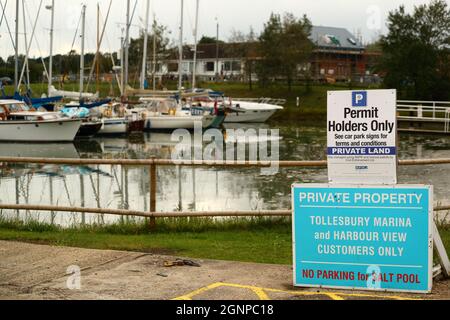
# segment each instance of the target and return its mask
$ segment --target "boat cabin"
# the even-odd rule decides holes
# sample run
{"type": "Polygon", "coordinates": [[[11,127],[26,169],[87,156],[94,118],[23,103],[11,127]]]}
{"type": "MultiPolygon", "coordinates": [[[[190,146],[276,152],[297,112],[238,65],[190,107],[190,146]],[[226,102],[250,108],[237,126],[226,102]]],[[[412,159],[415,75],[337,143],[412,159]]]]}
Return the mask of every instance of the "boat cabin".
{"type": "Polygon", "coordinates": [[[20,101],[14,100],[0,100],[0,121],[35,121],[56,120],[60,118],[57,113],[45,112],[37,112],[24,103],[20,101]]]}

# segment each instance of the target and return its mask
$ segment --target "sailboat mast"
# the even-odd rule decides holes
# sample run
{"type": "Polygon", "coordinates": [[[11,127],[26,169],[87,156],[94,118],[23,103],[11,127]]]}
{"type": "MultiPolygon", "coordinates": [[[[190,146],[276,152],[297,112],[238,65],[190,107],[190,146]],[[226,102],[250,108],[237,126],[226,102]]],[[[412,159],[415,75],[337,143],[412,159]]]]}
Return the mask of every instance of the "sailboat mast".
{"type": "Polygon", "coordinates": [[[120,41],[121,41],[120,56],[120,63],[121,69],[120,67],[121,75],[120,73],[121,79],[121,95],[124,96],[125,94],[125,86],[124,67],[124,52],[125,50],[124,45],[125,47],[124,41],[124,37],[123,35],[124,31],[122,27],[122,35],[120,41]]]}
{"type": "Polygon", "coordinates": [[[183,26],[184,6],[184,0],[181,0],[181,14],[179,42],[179,78],[178,89],[180,92],[180,97],[181,99],[182,81],[182,71],[183,51],[183,26]]]}
{"type": "Polygon", "coordinates": [[[199,8],[199,4],[200,0],[197,0],[196,5],[196,16],[195,20],[194,39],[194,59],[193,63],[192,82],[192,89],[195,89],[196,87],[196,79],[197,59],[197,46],[198,26],[199,8]]]}
{"type": "Polygon", "coordinates": [[[156,35],[156,18],[154,14],[153,21],[153,56],[152,75],[153,89],[155,92],[156,88],[156,35]]]}
{"type": "Polygon", "coordinates": [[[98,3],[97,4],[97,40],[96,59],[96,91],[99,92],[99,82],[100,60],[100,15],[100,7],[98,3]]]}
{"type": "MultiPolygon", "coordinates": [[[[126,23],[126,28],[125,43],[124,47],[125,47],[124,76],[124,85],[126,86],[128,85],[129,73],[129,41],[130,21],[130,0],[127,0],[127,4],[126,23]]],[[[126,89],[124,86],[123,90],[125,90],[122,92],[126,93],[126,89]]]]}
{"type": "Polygon", "coordinates": [[[148,35],[148,22],[149,18],[150,0],[147,0],[146,7],[145,23],[144,34],[143,54],[142,69],[141,77],[140,82],[140,89],[144,89],[147,65],[147,55],[148,35]]]}
{"type": "Polygon", "coordinates": [[[84,83],[84,61],[85,31],[85,27],[86,9],[86,5],[82,5],[82,22],[81,41],[81,45],[80,66],[80,88],[79,86],[80,92],[80,96],[79,94],[80,103],[82,100],[83,89],[84,83]]]}
{"type": "Polygon", "coordinates": [[[26,86],[29,91],[30,87],[30,80],[29,73],[28,54],[29,50],[28,46],[27,33],[26,23],[25,8],[25,2],[26,1],[22,0],[22,9],[23,21],[24,35],[24,39],[25,49],[27,54],[24,62],[25,66],[26,76],[25,74],[26,80],[26,86]]]}
{"type": "Polygon", "coordinates": [[[14,78],[15,88],[15,92],[18,92],[18,87],[19,73],[18,68],[19,70],[19,50],[19,11],[20,7],[19,0],[16,0],[16,10],[15,31],[15,69],[14,78]]]}
{"type": "Polygon", "coordinates": [[[49,63],[48,82],[48,96],[50,96],[50,87],[52,86],[53,68],[53,44],[54,16],[54,0],[52,0],[51,8],[46,7],[51,10],[51,18],[50,37],[50,50],[49,63]]]}

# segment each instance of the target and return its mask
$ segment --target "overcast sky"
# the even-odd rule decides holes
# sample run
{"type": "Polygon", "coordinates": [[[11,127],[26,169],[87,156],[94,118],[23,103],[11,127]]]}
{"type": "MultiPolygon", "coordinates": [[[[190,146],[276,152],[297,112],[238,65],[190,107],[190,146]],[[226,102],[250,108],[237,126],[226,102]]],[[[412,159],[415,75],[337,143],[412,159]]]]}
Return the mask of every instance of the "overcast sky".
{"type": "MultiPolygon", "coordinates": [[[[199,35],[216,36],[216,16],[220,26],[220,38],[227,40],[233,29],[245,32],[252,26],[256,32],[260,32],[272,12],[278,13],[291,12],[298,16],[306,13],[314,25],[344,27],[353,33],[360,32],[365,42],[373,41],[380,33],[386,33],[386,19],[388,12],[403,4],[410,12],[415,5],[431,2],[427,0],[342,0],[200,0],[199,35]]],[[[105,18],[110,0],[89,1],[69,0],[55,0],[55,32],[54,49],[56,53],[67,53],[71,48],[80,14],[82,2],[87,4],[86,51],[95,51],[96,41],[96,4],[99,3],[102,16],[105,18]]],[[[117,51],[120,45],[121,30],[125,24],[126,0],[113,0],[111,13],[106,30],[106,36],[102,45],[102,51],[117,51]]],[[[160,24],[166,25],[171,31],[171,39],[178,39],[181,0],[151,0],[151,10],[160,24]]],[[[30,50],[30,56],[48,55],[49,45],[50,11],[45,9],[45,5],[49,5],[52,0],[44,0],[36,27],[35,39],[30,50]]],[[[184,41],[192,44],[196,0],[184,0],[185,5],[184,24],[184,41]]],[[[5,21],[3,19],[0,29],[0,55],[4,58],[14,51],[5,21]]],[[[41,0],[25,0],[28,40],[30,39],[32,28],[41,0]]],[[[143,26],[146,0],[137,0],[137,8],[130,36],[137,36],[143,26]]],[[[3,6],[7,1],[6,15],[10,28],[14,33],[15,0],[0,0],[3,6]]],[[[25,52],[25,41],[23,21],[22,0],[21,4],[20,25],[20,39],[19,46],[21,53],[25,52]]],[[[80,41],[77,37],[73,48],[80,52],[80,41]]],[[[132,9],[136,0],[131,0],[132,9]]]]}

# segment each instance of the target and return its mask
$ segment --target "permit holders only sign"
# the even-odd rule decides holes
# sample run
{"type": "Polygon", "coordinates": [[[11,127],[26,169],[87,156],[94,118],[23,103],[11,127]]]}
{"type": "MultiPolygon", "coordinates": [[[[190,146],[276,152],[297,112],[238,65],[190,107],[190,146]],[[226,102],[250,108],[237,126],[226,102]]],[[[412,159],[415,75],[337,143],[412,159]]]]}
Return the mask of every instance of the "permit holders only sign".
{"type": "Polygon", "coordinates": [[[328,141],[327,153],[328,159],[328,175],[330,183],[344,183],[397,184],[397,132],[396,109],[396,90],[369,90],[367,91],[336,91],[328,92],[328,119],[327,123],[328,141]]]}
{"type": "Polygon", "coordinates": [[[294,286],[413,292],[431,292],[432,286],[433,223],[432,216],[432,186],[364,186],[344,185],[337,187],[331,184],[299,184],[293,186],[293,236],[294,286]]]}

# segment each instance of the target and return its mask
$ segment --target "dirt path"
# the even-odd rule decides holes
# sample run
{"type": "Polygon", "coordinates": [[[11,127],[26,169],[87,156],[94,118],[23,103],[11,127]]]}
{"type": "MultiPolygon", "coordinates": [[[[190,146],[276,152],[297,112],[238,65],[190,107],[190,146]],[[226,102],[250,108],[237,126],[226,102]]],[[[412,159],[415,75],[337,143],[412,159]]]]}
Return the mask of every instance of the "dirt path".
{"type": "Polygon", "coordinates": [[[204,260],[196,260],[202,267],[184,266],[164,267],[164,261],[175,261],[175,257],[163,256],[129,252],[111,251],[58,247],[14,242],[0,241],[0,299],[366,299],[378,299],[382,298],[395,299],[407,298],[424,299],[450,299],[450,281],[435,283],[433,294],[426,296],[420,295],[382,294],[348,291],[333,291],[292,288],[292,267],[286,266],[204,260]],[[79,269],[81,276],[67,275],[67,270],[70,266],[73,273],[79,269]]]}

